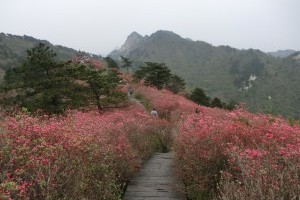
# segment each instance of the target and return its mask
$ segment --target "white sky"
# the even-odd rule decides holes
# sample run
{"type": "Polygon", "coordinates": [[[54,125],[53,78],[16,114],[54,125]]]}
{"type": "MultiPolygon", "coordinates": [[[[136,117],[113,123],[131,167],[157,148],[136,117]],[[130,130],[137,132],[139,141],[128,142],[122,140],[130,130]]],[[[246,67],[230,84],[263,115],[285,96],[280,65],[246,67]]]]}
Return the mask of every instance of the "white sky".
{"type": "Polygon", "coordinates": [[[53,43],[97,54],[105,55],[123,44],[130,33],[135,31],[143,35],[150,35],[158,30],[168,30],[178,34],[184,38],[204,41],[216,46],[221,45],[227,45],[241,49],[255,48],[264,51],[275,51],[281,49],[289,49],[300,50],[300,0],[0,0],[0,32],[9,33],[16,35],[26,35],[41,39],[45,39],[53,43]]]}

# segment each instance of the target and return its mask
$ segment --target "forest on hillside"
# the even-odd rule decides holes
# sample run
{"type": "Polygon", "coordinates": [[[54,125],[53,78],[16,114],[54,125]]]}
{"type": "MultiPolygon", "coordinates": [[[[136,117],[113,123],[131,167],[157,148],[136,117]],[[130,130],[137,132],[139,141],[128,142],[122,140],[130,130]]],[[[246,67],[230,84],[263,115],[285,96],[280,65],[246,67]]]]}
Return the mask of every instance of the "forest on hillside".
{"type": "MultiPolygon", "coordinates": [[[[195,89],[188,97],[184,91],[184,80],[173,74],[164,63],[147,62],[145,67],[136,72],[133,76],[127,72],[132,64],[130,59],[123,57],[122,72],[114,65],[103,65],[85,60],[61,61],[55,59],[56,53],[47,45],[41,43],[27,51],[27,58],[22,65],[17,67],[5,78],[7,90],[16,89],[18,95],[11,97],[18,101],[9,101],[13,104],[4,112],[0,111],[0,199],[88,199],[121,200],[126,192],[127,185],[154,153],[173,151],[172,165],[182,185],[179,189],[191,200],[205,199],[217,200],[240,199],[296,199],[299,193],[300,133],[300,122],[296,120],[288,120],[272,115],[254,114],[247,111],[244,104],[236,105],[228,111],[222,102],[214,105],[201,89],[195,89]],[[149,114],[152,108],[156,109],[156,115],[149,114]]],[[[112,60],[105,58],[112,64],[112,60]]]]}
{"type": "Polygon", "coordinates": [[[130,70],[131,73],[142,67],[146,66],[145,62],[165,63],[171,71],[172,74],[175,74],[186,81],[186,89],[190,92],[197,88],[201,88],[208,96],[212,98],[216,97],[224,102],[228,104],[232,102],[245,102],[251,111],[282,115],[287,118],[299,118],[300,92],[299,84],[300,68],[298,52],[295,52],[284,58],[275,57],[260,51],[251,49],[247,50],[240,50],[225,46],[215,47],[207,43],[200,41],[194,41],[181,38],[180,36],[168,31],[159,31],[147,37],[142,37],[137,33],[130,35],[124,45],[119,51],[115,51],[106,58],[84,52],[80,52],[66,47],[52,45],[48,42],[44,40],[38,40],[29,36],[19,36],[1,33],[0,36],[0,82],[3,82],[5,72],[11,73],[12,68],[20,67],[26,59],[26,50],[31,48],[40,42],[43,42],[51,47],[57,54],[56,59],[62,61],[70,60],[79,55],[93,58],[106,65],[123,65],[119,55],[129,58],[133,62],[133,66],[130,70]]]}
{"type": "Polygon", "coordinates": [[[245,102],[251,111],[276,114],[289,118],[300,118],[300,85],[299,81],[300,73],[300,67],[299,52],[295,52],[284,58],[275,57],[256,49],[240,50],[227,46],[214,46],[202,41],[194,41],[185,39],[174,33],[169,31],[158,31],[148,36],[143,37],[135,32],[129,35],[123,46],[118,50],[113,51],[110,56],[117,59],[119,55],[126,56],[135,61],[135,67],[143,66],[143,62],[152,62],[165,63],[173,73],[178,75],[184,79],[191,90],[197,87],[202,88],[210,96],[218,97],[228,103],[231,101],[240,102],[245,102]]]}
{"type": "Polygon", "coordinates": [[[6,71],[19,66],[26,60],[26,51],[40,43],[43,43],[52,48],[57,54],[56,59],[61,60],[69,60],[73,58],[77,55],[83,55],[90,56],[97,59],[101,59],[101,56],[96,55],[85,52],[75,50],[70,48],[57,45],[53,45],[49,42],[45,40],[40,40],[26,35],[22,36],[14,35],[10,34],[0,33],[0,83],[2,82],[6,71]]]}

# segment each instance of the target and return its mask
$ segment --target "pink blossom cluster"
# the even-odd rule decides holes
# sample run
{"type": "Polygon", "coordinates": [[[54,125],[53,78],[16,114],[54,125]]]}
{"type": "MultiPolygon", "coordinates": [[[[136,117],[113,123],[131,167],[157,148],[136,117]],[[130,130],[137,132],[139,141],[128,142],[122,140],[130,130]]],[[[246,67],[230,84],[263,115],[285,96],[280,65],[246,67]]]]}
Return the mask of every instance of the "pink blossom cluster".
{"type": "Polygon", "coordinates": [[[175,95],[166,90],[162,90],[158,91],[154,88],[136,85],[134,89],[137,93],[141,94],[149,103],[151,107],[155,107],[161,118],[165,118],[171,125],[175,134],[174,150],[177,175],[180,177],[186,187],[187,196],[192,199],[199,199],[213,197],[220,199],[293,199],[300,194],[300,182],[299,178],[300,170],[300,127],[296,125],[291,126],[282,118],[268,115],[258,114],[253,114],[243,109],[243,105],[231,112],[215,108],[209,108],[197,105],[181,96],[175,95]],[[195,108],[199,109],[200,113],[195,113],[195,108]],[[176,132],[177,124],[179,124],[179,128],[176,132]]]}
{"type": "Polygon", "coordinates": [[[140,166],[142,161],[151,155],[157,149],[152,133],[164,129],[164,123],[150,117],[141,106],[132,104],[125,108],[114,109],[101,113],[94,111],[85,112],[75,111],[69,111],[65,117],[34,117],[20,113],[13,117],[6,117],[1,121],[0,130],[0,199],[71,199],[75,197],[79,199],[96,199],[100,197],[104,199],[120,199],[120,195],[126,183],[133,175],[140,166]]]}
{"type": "Polygon", "coordinates": [[[186,186],[189,196],[196,199],[204,195],[212,197],[214,193],[216,198],[223,199],[288,199],[299,198],[300,190],[300,182],[299,178],[300,166],[300,127],[296,125],[290,126],[283,118],[260,114],[252,114],[242,109],[237,109],[231,112],[218,109],[206,108],[202,107],[202,112],[198,114],[190,114],[183,120],[176,138],[174,150],[175,149],[177,173],[186,186]]]}
{"type": "Polygon", "coordinates": [[[158,91],[156,88],[152,87],[148,87],[141,85],[137,85],[133,88],[135,88],[136,93],[140,93],[144,98],[150,102],[151,107],[153,107],[157,109],[159,115],[164,118],[172,118],[175,116],[183,117],[185,114],[189,114],[194,112],[197,106],[198,105],[193,102],[188,100],[184,97],[179,95],[174,94],[168,90],[163,89],[158,91]]]}

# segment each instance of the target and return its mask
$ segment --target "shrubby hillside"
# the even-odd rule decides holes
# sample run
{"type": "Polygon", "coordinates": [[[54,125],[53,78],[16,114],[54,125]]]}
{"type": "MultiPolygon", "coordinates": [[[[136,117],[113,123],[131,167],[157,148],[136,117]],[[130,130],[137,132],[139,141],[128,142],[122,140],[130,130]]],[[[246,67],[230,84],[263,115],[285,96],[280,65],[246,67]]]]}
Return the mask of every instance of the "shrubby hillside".
{"type": "Polygon", "coordinates": [[[85,112],[76,110],[67,110],[63,116],[49,116],[45,114],[34,116],[24,109],[6,114],[0,115],[1,122],[0,127],[0,169],[0,199],[7,199],[80,199],[105,199],[120,200],[128,182],[140,168],[142,163],[155,152],[164,152],[172,149],[174,153],[174,165],[177,175],[184,184],[188,199],[295,199],[299,193],[299,186],[300,134],[299,122],[293,121],[289,123],[283,119],[269,115],[252,114],[240,107],[232,111],[227,111],[216,108],[210,108],[198,105],[181,96],[164,89],[158,90],[154,87],[148,87],[140,83],[135,85],[129,76],[123,79],[127,84],[121,89],[126,90],[129,83],[133,89],[133,95],[126,104],[118,108],[106,108],[99,111],[95,105],[85,112]],[[156,108],[158,112],[158,117],[151,116],[149,112],[151,108],[156,108]],[[194,112],[196,108],[200,109],[198,113],[194,112]]]}
{"type": "Polygon", "coordinates": [[[268,52],[268,54],[272,55],[272,56],[284,58],[287,57],[296,52],[297,51],[293,50],[287,49],[289,50],[279,50],[275,52],[268,52]]]}
{"type": "MultiPolygon", "coordinates": [[[[0,111],[0,199],[99,199],[120,200],[125,192],[127,184],[142,166],[143,162],[156,152],[173,151],[174,170],[183,184],[182,188],[188,199],[295,199],[299,196],[300,130],[299,121],[285,119],[271,115],[253,114],[247,111],[241,104],[231,111],[197,105],[183,96],[174,93],[161,87],[146,87],[147,79],[136,83],[130,74],[124,74],[118,70],[82,62],[60,62],[53,60],[54,53],[42,43],[28,51],[28,61],[20,72],[25,72],[21,86],[26,87],[26,94],[33,92],[33,95],[22,97],[33,103],[42,100],[32,112],[30,107],[14,106],[4,112],[0,111]],[[82,97],[98,97],[92,103],[66,107],[58,114],[45,112],[49,105],[55,108],[72,100],[77,104],[79,99],[66,95],[70,93],[82,97]],[[156,108],[158,114],[154,117],[150,113],[151,108],[156,108]],[[120,92],[124,94],[121,99],[108,97],[119,97],[120,92]],[[75,83],[75,90],[62,91],[61,89],[72,89],[75,83]],[[127,95],[125,93],[130,87],[132,91],[127,95]],[[47,70],[46,74],[41,67],[47,70]]],[[[261,77],[268,67],[264,62],[253,60],[250,64],[260,66],[253,71],[261,77]]],[[[296,66],[293,60],[298,55],[294,54],[280,62],[290,62],[291,69],[296,66]]],[[[248,85],[243,85],[243,90],[254,88],[249,80],[248,85]]],[[[232,73],[240,74],[239,67],[235,67],[232,73]]],[[[256,81],[255,75],[250,74],[251,81],[256,81]]]]}
{"type": "MultiPolygon", "coordinates": [[[[185,39],[174,33],[167,31],[158,31],[149,36],[142,36],[135,32],[130,35],[122,47],[118,50],[113,51],[109,56],[115,59],[119,59],[121,55],[129,58],[134,61],[135,69],[140,66],[144,65],[144,62],[151,62],[164,63],[171,69],[171,73],[178,75],[185,80],[189,89],[193,89],[199,87],[204,89],[208,96],[217,97],[228,103],[231,101],[240,102],[246,102],[251,111],[261,111],[267,113],[280,114],[286,117],[300,118],[300,85],[299,81],[300,73],[300,56],[299,52],[288,52],[289,56],[283,58],[275,57],[261,51],[252,49],[246,50],[240,50],[226,46],[220,46],[216,47],[202,41],[193,41],[190,39],[185,39]]],[[[6,71],[21,65],[26,57],[26,50],[31,48],[42,42],[51,47],[57,54],[57,60],[69,60],[78,55],[85,55],[97,59],[101,59],[100,56],[78,51],[65,47],[52,45],[47,41],[43,40],[39,40],[29,36],[19,36],[8,34],[0,33],[0,84],[6,71]]]]}
{"type": "Polygon", "coordinates": [[[20,36],[2,33],[0,33],[0,83],[4,76],[6,70],[19,66],[23,63],[26,58],[27,53],[26,52],[27,50],[32,48],[38,44],[42,42],[48,46],[57,53],[57,59],[62,60],[68,60],[72,59],[75,55],[83,55],[90,56],[96,58],[101,58],[99,56],[79,51],[69,48],[58,45],[53,45],[49,42],[45,40],[41,40],[33,38],[34,37],[23,35],[25,36],[20,36]]]}
{"type": "Polygon", "coordinates": [[[216,47],[202,41],[193,41],[189,39],[185,39],[172,32],[166,31],[157,31],[151,35],[144,37],[135,32],[128,36],[127,40],[121,48],[112,52],[110,56],[116,59],[121,55],[129,58],[135,62],[136,67],[143,65],[146,61],[164,63],[171,69],[172,73],[179,75],[186,80],[188,86],[192,89],[196,87],[202,88],[207,92],[209,96],[215,96],[226,101],[246,102],[251,111],[262,111],[268,113],[285,115],[283,116],[300,118],[300,78],[300,71],[299,52],[294,53],[285,58],[275,57],[261,51],[252,49],[246,50],[240,50],[227,46],[220,46],[216,47]]]}
{"type": "Polygon", "coordinates": [[[238,106],[232,111],[228,111],[216,108],[210,108],[197,105],[181,96],[172,94],[171,92],[164,90],[158,91],[153,88],[138,85],[133,88],[139,96],[143,96],[151,106],[157,108],[160,118],[166,119],[171,125],[175,134],[173,144],[175,167],[176,173],[182,181],[185,186],[186,196],[190,199],[220,199],[224,200],[233,199],[290,199],[297,198],[300,183],[298,178],[300,153],[300,129],[299,122],[292,121],[288,122],[282,118],[276,117],[271,115],[257,114],[252,114],[243,108],[242,104],[238,106]],[[199,109],[199,113],[194,112],[196,107],[199,109]]]}

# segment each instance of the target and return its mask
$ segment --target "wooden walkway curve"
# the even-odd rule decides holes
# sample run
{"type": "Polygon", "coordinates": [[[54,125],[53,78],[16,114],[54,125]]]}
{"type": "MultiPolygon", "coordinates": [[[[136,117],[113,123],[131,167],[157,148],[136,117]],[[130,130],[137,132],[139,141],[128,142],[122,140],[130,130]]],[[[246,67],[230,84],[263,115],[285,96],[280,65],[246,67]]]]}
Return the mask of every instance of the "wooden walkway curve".
{"type": "Polygon", "coordinates": [[[175,177],[173,173],[172,162],[172,153],[156,153],[143,165],[141,170],[133,180],[129,184],[125,193],[123,200],[186,200],[185,195],[178,190],[179,182],[175,177]]]}

